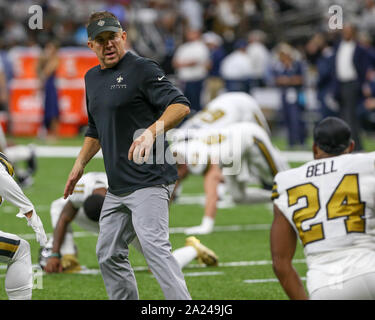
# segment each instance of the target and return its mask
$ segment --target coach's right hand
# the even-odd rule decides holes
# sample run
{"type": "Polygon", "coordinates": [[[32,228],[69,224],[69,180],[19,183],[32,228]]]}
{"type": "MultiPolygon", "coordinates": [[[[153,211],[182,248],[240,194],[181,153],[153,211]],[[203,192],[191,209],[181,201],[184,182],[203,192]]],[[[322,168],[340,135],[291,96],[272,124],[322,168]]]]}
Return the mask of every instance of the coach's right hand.
{"type": "Polygon", "coordinates": [[[76,184],[78,181],[82,176],[84,172],[84,166],[80,164],[80,163],[76,161],[69,175],[64,191],[64,199],[65,199],[70,195],[72,194],[76,184]]]}

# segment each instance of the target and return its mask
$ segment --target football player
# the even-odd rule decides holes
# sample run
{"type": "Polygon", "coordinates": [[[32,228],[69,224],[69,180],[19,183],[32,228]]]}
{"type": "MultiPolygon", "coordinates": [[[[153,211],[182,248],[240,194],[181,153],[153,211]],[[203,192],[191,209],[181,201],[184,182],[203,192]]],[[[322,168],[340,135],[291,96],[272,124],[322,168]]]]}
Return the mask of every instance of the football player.
{"type": "MultiPolygon", "coordinates": [[[[242,92],[228,92],[220,95],[207,104],[206,108],[196,114],[191,118],[183,123],[179,129],[170,130],[167,134],[168,140],[173,144],[188,140],[195,139],[200,133],[199,129],[222,129],[234,123],[243,122],[249,122],[259,124],[270,136],[271,132],[266,119],[256,100],[249,94],[242,92]]],[[[181,182],[191,173],[196,174],[194,167],[187,166],[185,163],[178,163],[177,166],[179,179],[176,183],[175,191],[172,196],[172,202],[181,191],[181,182]]],[[[219,168],[211,168],[218,174],[219,168]]],[[[204,177],[208,179],[207,175],[204,177]]]]}
{"type": "Polygon", "coordinates": [[[9,145],[7,141],[3,130],[0,124],[0,150],[10,161],[14,167],[15,173],[15,178],[19,185],[23,188],[30,187],[33,183],[33,177],[31,177],[35,174],[37,167],[37,160],[34,149],[34,145],[9,145]],[[16,165],[20,163],[26,163],[25,170],[16,165]]]}
{"type": "Polygon", "coordinates": [[[185,234],[207,234],[212,232],[217,211],[218,194],[217,189],[223,179],[227,189],[235,203],[250,204],[270,201],[273,178],[278,172],[289,168],[287,161],[283,158],[278,149],[273,146],[267,133],[262,127],[254,123],[246,122],[238,122],[221,129],[205,129],[197,130],[197,139],[171,145],[171,150],[176,156],[177,163],[186,163],[190,171],[196,174],[204,174],[204,187],[206,199],[204,216],[201,225],[186,229],[185,234]],[[248,188],[248,184],[256,178],[262,188],[248,188]]]}
{"type": "MultiPolygon", "coordinates": [[[[32,267],[30,251],[30,246],[28,242],[14,234],[6,233],[0,230],[0,262],[8,264],[5,280],[5,290],[10,300],[27,300],[31,299],[33,282],[32,273],[32,267]]],[[[13,167],[4,154],[0,153],[0,205],[3,200],[3,198],[19,208],[19,212],[16,217],[22,218],[26,218],[28,226],[31,226],[36,234],[36,238],[40,245],[45,245],[47,238],[41,221],[29,199],[25,195],[12,177],[14,173],[13,167]]]]}
{"type": "Polygon", "coordinates": [[[269,134],[271,133],[270,129],[263,113],[256,100],[250,95],[244,92],[228,92],[220,95],[208,103],[205,108],[183,123],[179,130],[187,131],[187,129],[214,128],[223,128],[230,124],[238,122],[253,122],[259,125],[269,134]]]}
{"type": "Polygon", "coordinates": [[[271,249],[274,271],[289,299],[350,299],[375,299],[375,235],[374,231],[375,221],[375,152],[352,154],[354,146],[349,126],[339,118],[329,117],[320,121],[314,129],[313,160],[297,168],[278,173],[275,178],[273,190],[274,218],[271,230],[271,249]],[[292,261],[296,248],[297,237],[302,243],[308,268],[306,283],[309,297],[306,293],[300,277],[292,265],[292,261]]]}
{"type": "MultiPolygon", "coordinates": [[[[83,175],[76,185],[72,195],[67,199],[60,198],[54,201],[51,206],[51,219],[54,230],[54,236],[48,242],[47,246],[41,249],[39,260],[40,265],[47,273],[58,272],[71,273],[80,271],[81,268],[77,258],[77,250],[74,243],[73,234],[70,224],[73,220],[83,229],[96,234],[99,234],[99,222],[100,214],[104,199],[108,186],[107,178],[105,172],[91,172],[83,175]]],[[[190,237],[186,239],[186,246],[176,250],[172,253],[182,268],[196,258],[201,262],[207,265],[214,266],[218,264],[218,259],[215,253],[200,243],[200,241],[194,237],[190,237]]],[[[137,237],[131,243],[138,251],[142,253],[142,249],[137,237]]]]}

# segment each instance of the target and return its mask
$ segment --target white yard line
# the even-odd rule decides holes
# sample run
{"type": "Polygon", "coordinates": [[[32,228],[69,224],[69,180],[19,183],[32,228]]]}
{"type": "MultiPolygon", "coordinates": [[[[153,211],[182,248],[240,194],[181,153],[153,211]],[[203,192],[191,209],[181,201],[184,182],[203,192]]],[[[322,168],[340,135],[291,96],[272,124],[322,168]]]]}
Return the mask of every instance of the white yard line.
{"type": "MultiPolygon", "coordinates": [[[[271,265],[273,261],[269,260],[256,260],[252,261],[239,261],[227,262],[219,263],[218,268],[223,267],[245,267],[252,266],[267,265],[271,265]]],[[[84,269],[79,272],[81,274],[96,274],[100,273],[100,269],[88,269],[87,267],[83,266],[81,267],[84,269]]],[[[205,265],[193,264],[189,264],[189,265],[185,267],[189,269],[200,268],[206,268],[206,266],[205,265]]],[[[133,267],[134,271],[147,271],[149,267],[145,266],[135,266],[133,267]]],[[[305,263],[305,259],[295,259],[294,261],[293,259],[293,264],[300,264],[305,263]]],[[[0,264],[0,270],[4,270],[8,267],[4,264],[0,264]]]]}
{"type": "MultiPolygon", "coordinates": [[[[93,233],[85,231],[75,231],[77,232],[73,232],[74,237],[77,238],[93,237],[97,237],[97,235],[93,233]]],[[[26,234],[16,234],[21,238],[27,240],[36,240],[35,235],[35,233],[28,233],[26,234]]],[[[51,233],[47,233],[47,236],[48,238],[53,236],[53,234],[51,233]]]]}
{"type": "Polygon", "coordinates": [[[187,272],[189,273],[184,273],[185,278],[186,277],[190,277],[205,276],[213,276],[224,275],[224,272],[187,272]]]}
{"type": "MultiPolygon", "coordinates": [[[[206,198],[204,194],[182,194],[175,200],[175,204],[184,205],[199,205],[204,206],[206,202],[206,198]]],[[[228,197],[226,198],[218,201],[217,203],[217,207],[221,209],[232,208],[236,206],[236,204],[228,197]]]]}
{"type": "MultiPolygon", "coordinates": [[[[0,210],[3,213],[11,214],[15,214],[19,212],[19,210],[17,207],[9,205],[3,205],[0,210]]],[[[37,212],[44,211],[48,211],[48,213],[50,209],[50,205],[36,205],[35,208],[37,212]]]]}
{"type": "MultiPolygon", "coordinates": [[[[205,206],[205,194],[184,194],[179,196],[175,202],[175,204],[182,205],[196,205],[205,206]]],[[[217,201],[217,207],[220,209],[227,209],[236,207],[235,203],[229,199],[225,199],[217,201]]],[[[11,205],[6,204],[1,207],[1,212],[8,214],[14,214],[18,213],[19,209],[11,205]]],[[[39,204],[34,207],[39,212],[50,212],[50,205],[39,204]]],[[[264,206],[272,213],[272,203],[263,203],[264,206]]]]}
{"type": "MultiPolygon", "coordinates": [[[[220,232],[235,231],[239,231],[260,230],[269,230],[271,226],[270,224],[250,224],[248,225],[235,225],[219,226],[215,226],[214,228],[214,232],[220,232]]],[[[184,233],[185,229],[189,227],[173,227],[168,230],[170,230],[170,234],[175,234],[184,233]]]]}
{"type": "MultiPolygon", "coordinates": [[[[67,146],[35,146],[36,156],[42,158],[76,158],[81,148],[82,147],[67,146]]],[[[304,162],[309,161],[313,159],[311,151],[282,151],[283,156],[290,162],[304,162]]],[[[102,158],[102,154],[100,150],[95,156],[97,158],[102,158]]]]}
{"type": "MultiPolygon", "coordinates": [[[[250,284],[263,283],[278,282],[280,281],[276,278],[271,278],[267,279],[253,279],[245,280],[242,282],[250,284]]],[[[305,281],[306,279],[306,277],[301,277],[301,280],[305,281]]]]}
{"type": "MultiPolygon", "coordinates": [[[[265,230],[269,230],[271,225],[269,224],[250,224],[248,225],[239,225],[217,226],[214,227],[214,232],[225,232],[240,231],[265,230]]],[[[73,232],[74,239],[75,238],[96,237],[97,235],[93,233],[86,231],[77,231],[73,232]]],[[[170,234],[182,234],[187,227],[171,227],[170,230],[170,234]]],[[[16,234],[20,237],[26,240],[35,240],[35,233],[27,233],[25,234],[16,234]]],[[[48,232],[47,237],[51,237],[53,234],[48,232]]]]}

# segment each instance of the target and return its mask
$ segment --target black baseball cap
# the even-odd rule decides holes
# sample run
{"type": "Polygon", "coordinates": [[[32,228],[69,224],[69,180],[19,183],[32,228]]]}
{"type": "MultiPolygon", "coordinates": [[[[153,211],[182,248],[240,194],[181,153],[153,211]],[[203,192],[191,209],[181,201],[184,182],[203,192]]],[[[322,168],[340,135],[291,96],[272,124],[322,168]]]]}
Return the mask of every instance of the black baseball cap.
{"type": "Polygon", "coordinates": [[[89,38],[93,40],[96,36],[102,32],[107,31],[119,32],[122,28],[120,22],[116,19],[112,17],[107,17],[105,18],[99,19],[92,22],[87,26],[87,34],[89,38]]]}
{"type": "Polygon", "coordinates": [[[341,119],[336,117],[327,117],[322,120],[315,126],[313,134],[315,143],[320,149],[329,154],[335,155],[340,154],[350,145],[351,139],[351,130],[347,123],[341,119]]]}

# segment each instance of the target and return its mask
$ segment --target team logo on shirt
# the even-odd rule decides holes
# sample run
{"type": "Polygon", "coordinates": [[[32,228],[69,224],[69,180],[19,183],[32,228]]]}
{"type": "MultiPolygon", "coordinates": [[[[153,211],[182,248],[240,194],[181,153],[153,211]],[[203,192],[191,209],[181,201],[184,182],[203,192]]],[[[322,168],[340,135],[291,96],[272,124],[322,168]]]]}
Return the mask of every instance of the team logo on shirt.
{"type": "Polygon", "coordinates": [[[116,89],[123,89],[127,87],[127,85],[126,84],[122,84],[123,80],[124,82],[124,78],[121,74],[117,76],[115,80],[116,82],[116,84],[111,85],[110,88],[111,90],[116,89]]]}

